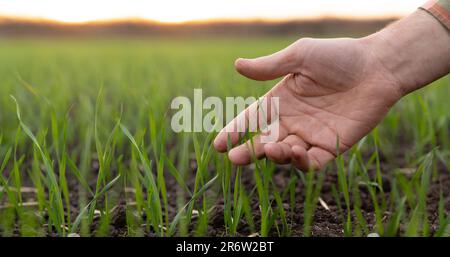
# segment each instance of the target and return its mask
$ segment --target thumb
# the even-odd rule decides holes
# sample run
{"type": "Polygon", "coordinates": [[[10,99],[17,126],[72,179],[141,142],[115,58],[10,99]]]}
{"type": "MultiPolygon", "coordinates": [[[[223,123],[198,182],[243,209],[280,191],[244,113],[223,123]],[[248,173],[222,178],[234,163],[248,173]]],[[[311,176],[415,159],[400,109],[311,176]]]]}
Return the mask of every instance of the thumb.
{"type": "Polygon", "coordinates": [[[251,79],[264,81],[265,80],[272,80],[286,75],[290,73],[294,73],[300,64],[299,46],[298,41],[296,43],[292,44],[284,49],[271,55],[260,57],[253,59],[248,59],[240,58],[236,60],[235,65],[236,70],[241,74],[251,79]]]}

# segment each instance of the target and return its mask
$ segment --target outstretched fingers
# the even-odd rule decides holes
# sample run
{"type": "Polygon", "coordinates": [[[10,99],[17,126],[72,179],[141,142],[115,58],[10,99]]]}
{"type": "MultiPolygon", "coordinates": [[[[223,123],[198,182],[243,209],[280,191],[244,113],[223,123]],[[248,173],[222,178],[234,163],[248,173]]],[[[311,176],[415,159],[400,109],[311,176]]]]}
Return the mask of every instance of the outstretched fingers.
{"type": "Polygon", "coordinates": [[[281,164],[286,164],[291,163],[301,170],[305,171],[314,170],[318,170],[324,167],[329,162],[335,158],[335,155],[327,150],[316,146],[311,146],[298,136],[296,135],[286,135],[285,129],[281,129],[280,140],[276,142],[262,143],[260,135],[255,136],[253,139],[231,149],[228,154],[230,161],[237,165],[248,165],[256,159],[260,159],[266,157],[276,163],[281,164]]]}
{"type": "MultiPolygon", "coordinates": [[[[237,165],[246,165],[252,163],[256,159],[260,159],[267,156],[266,149],[267,143],[263,139],[262,134],[258,134],[251,139],[240,145],[230,150],[228,155],[231,162],[237,165]]],[[[286,138],[287,134],[286,129],[281,126],[279,128],[278,139],[277,137],[276,141],[286,138]]]]}
{"type": "Polygon", "coordinates": [[[335,155],[326,150],[319,147],[312,147],[307,150],[304,148],[295,145],[292,149],[292,161],[295,166],[301,170],[305,171],[322,169],[327,163],[335,158],[335,155]]]}
{"type": "Polygon", "coordinates": [[[324,167],[327,163],[335,158],[334,154],[322,148],[315,146],[311,146],[300,137],[296,135],[289,135],[282,141],[274,143],[269,143],[264,146],[264,155],[271,160],[279,164],[286,164],[291,163],[301,170],[305,171],[314,170],[318,170],[324,167]]]}
{"type": "Polygon", "coordinates": [[[270,143],[265,146],[265,155],[271,160],[277,163],[282,164],[286,164],[291,162],[293,153],[292,149],[295,145],[303,148],[307,148],[309,146],[299,136],[295,135],[287,135],[282,141],[274,143],[270,143]]]}
{"type": "Polygon", "coordinates": [[[260,136],[256,136],[251,140],[249,140],[242,144],[230,150],[228,154],[230,160],[233,164],[240,165],[246,165],[251,163],[255,159],[259,159],[265,157],[264,148],[265,144],[260,141],[260,136]]]}
{"type": "Polygon", "coordinates": [[[240,141],[238,140],[248,132],[257,132],[271,124],[272,114],[276,112],[277,107],[272,105],[272,94],[270,90],[265,96],[254,102],[246,109],[239,114],[219,132],[214,141],[214,146],[217,151],[224,152],[228,150],[228,142],[230,139],[231,146],[234,146],[240,141]]]}

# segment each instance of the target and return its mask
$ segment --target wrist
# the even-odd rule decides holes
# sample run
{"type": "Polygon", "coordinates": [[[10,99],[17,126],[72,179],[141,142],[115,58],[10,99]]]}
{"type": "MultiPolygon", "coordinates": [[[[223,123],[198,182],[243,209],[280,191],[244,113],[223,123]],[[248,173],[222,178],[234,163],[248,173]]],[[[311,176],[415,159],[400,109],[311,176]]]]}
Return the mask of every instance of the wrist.
{"type": "Polygon", "coordinates": [[[381,70],[385,77],[391,81],[394,88],[403,96],[426,85],[450,72],[450,32],[432,16],[422,10],[418,10],[409,16],[391,25],[377,33],[371,35],[360,40],[366,47],[372,60],[374,66],[377,70],[381,70]]]}

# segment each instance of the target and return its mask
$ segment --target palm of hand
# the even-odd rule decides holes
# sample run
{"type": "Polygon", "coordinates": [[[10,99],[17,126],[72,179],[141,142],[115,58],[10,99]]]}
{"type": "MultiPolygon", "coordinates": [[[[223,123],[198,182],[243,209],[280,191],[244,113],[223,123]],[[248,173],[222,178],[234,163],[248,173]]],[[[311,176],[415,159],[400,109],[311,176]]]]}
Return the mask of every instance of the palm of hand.
{"type": "MultiPolygon", "coordinates": [[[[229,154],[231,161],[237,164],[246,164],[252,161],[252,152],[259,158],[266,157],[278,163],[286,163],[293,162],[298,168],[306,170],[310,168],[317,169],[322,167],[336,156],[337,152],[344,152],[368,133],[378,124],[393,104],[399,99],[400,95],[395,89],[395,79],[387,73],[382,68],[365,48],[355,40],[347,39],[323,40],[313,40],[307,39],[294,44],[283,51],[270,56],[241,63],[237,62],[238,71],[251,78],[264,80],[287,74],[275,87],[266,94],[267,97],[279,97],[279,111],[280,131],[278,141],[273,143],[264,144],[254,139],[251,147],[249,143],[235,147],[229,154]]],[[[223,144],[227,133],[221,132],[216,139],[215,144],[216,148],[223,151],[223,144]]],[[[236,143],[237,135],[231,134],[232,144],[236,143]]]]}

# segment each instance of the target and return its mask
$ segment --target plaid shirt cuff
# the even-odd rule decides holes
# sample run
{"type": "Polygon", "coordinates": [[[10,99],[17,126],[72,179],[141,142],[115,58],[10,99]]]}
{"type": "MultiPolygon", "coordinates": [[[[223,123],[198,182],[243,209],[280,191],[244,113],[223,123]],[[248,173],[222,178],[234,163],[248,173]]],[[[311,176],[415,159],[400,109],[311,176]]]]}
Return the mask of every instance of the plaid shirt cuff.
{"type": "Polygon", "coordinates": [[[438,20],[448,29],[450,29],[450,0],[430,0],[422,6],[420,8],[426,11],[432,15],[438,20]]]}

